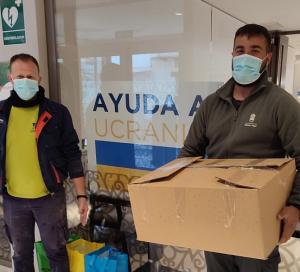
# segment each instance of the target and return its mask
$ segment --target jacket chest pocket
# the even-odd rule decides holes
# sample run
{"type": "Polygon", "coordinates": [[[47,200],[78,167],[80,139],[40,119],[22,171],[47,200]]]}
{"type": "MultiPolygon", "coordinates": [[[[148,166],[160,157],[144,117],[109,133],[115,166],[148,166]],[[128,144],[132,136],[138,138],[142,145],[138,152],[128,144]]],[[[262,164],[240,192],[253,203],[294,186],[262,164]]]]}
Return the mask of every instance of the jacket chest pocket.
{"type": "Polygon", "coordinates": [[[240,121],[240,125],[238,131],[239,131],[238,136],[240,140],[244,140],[246,142],[251,142],[255,141],[268,144],[273,141],[275,136],[276,136],[276,131],[273,124],[272,126],[272,120],[263,119],[256,117],[258,116],[251,115],[253,116],[249,115],[251,116],[240,121]]]}
{"type": "Polygon", "coordinates": [[[42,142],[43,145],[48,148],[52,147],[56,147],[60,145],[60,141],[61,135],[60,127],[56,124],[50,124],[45,126],[40,136],[40,137],[39,141],[42,142]]]}

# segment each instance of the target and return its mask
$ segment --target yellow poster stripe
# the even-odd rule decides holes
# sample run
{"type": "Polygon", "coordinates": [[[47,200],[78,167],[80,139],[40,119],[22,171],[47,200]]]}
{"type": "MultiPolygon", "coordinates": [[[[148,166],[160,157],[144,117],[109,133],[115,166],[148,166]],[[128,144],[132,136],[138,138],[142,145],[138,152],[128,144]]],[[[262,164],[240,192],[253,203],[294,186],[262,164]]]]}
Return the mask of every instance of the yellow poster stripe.
{"type": "Polygon", "coordinates": [[[105,189],[110,191],[113,190],[124,191],[128,191],[127,185],[134,180],[144,175],[150,171],[135,169],[118,167],[103,165],[99,165],[97,166],[97,170],[99,173],[99,178],[98,182],[100,186],[101,189],[105,189]]]}

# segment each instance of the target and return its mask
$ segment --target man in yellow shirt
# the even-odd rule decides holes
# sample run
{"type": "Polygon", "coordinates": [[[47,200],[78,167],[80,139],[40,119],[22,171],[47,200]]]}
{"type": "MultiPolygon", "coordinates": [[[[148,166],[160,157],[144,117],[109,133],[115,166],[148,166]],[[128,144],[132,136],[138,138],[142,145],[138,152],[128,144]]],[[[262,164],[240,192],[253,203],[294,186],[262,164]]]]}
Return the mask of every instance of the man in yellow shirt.
{"type": "Polygon", "coordinates": [[[10,79],[14,88],[7,100],[0,102],[0,191],[3,195],[3,203],[5,227],[9,239],[12,244],[14,251],[13,261],[16,272],[23,271],[29,272],[34,271],[33,260],[34,236],[34,227],[36,222],[50,262],[51,271],[64,272],[69,270],[68,259],[65,245],[67,240],[66,204],[63,182],[69,176],[73,181],[77,195],[79,212],[81,217],[81,223],[86,225],[88,206],[80,150],[78,146],[79,140],[73,126],[70,114],[66,107],[44,97],[44,90],[39,84],[41,80],[38,62],[32,55],[20,54],[12,57],[10,61],[10,79]]]}

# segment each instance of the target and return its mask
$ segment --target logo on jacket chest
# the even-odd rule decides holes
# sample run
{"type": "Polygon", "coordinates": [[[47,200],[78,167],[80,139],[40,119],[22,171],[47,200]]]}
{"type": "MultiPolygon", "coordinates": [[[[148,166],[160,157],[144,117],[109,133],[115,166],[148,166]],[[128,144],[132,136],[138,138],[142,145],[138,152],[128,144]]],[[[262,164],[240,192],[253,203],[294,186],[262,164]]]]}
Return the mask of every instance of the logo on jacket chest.
{"type": "Polygon", "coordinates": [[[35,132],[35,130],[36,122],[33,122],[32,125],[31,132],[35,132]]]}
{"type": "Polygon", "coordinates": [[[255,113],[251,113],[249,117],[249,118],[248,122],[244,123],[244,126],[247,127],[253,127],[255,128],[259,125],[255,122],[256,116],[256,114],[255,113]]]}

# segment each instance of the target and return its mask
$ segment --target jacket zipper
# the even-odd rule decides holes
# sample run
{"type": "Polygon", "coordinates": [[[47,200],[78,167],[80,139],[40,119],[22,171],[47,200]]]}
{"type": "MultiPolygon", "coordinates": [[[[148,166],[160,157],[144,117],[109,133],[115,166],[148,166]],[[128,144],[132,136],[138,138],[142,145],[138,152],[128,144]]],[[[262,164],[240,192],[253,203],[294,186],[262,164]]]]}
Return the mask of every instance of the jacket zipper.
{"type": "Polygon", "coordinates": [[[35,128],[35,136],[38,143],[38,141],[39,137],[42,131],[46,125],[52,117],[52,115],[48,112],[46,111],[42,113],[38,118],[35,128]]]}
{"type": "Polygon", "coordinates": [[[245,100],[247,100],[246,98],[237,110],[231,102],[230,104],[234,109],[235,110],[233,119],[233,123],[230,131],[231,139],[229,138],[227,142],[228,142],[227,157],[228,158],[230,158],[230,150],[232,150],[232,146],[233,146],[235,140],[234,136],[235,136],[238,125],[237,122],[240,115],[242,111],[245,106],[245,103],[249,102],[245,100]]]}
{"type": "Polygon", "coordinates": [[[1,142],[2,149],[0,161],[0,166],[2,169],[1,177],[0,177],[2,180],[1,185],[2,183],[2,188],[0,188],[0,192],[1,191],[4,185],[5,179],[5,165],[6,164],[2,165],[5,159],[6,155],[6,141],[7,125],[7,119],[3,114],[2,131],[3,129],[1,137],[2,136],[0,140],[1,142]]]}
{"type": "Polygon", "coordinates": [[[62,183],[61,182],[58,171],[57,170],[53,164],[52,163],[51,161],[50,164],[53,172],[56,179],[57,184],[58,183],[62,183]]]}
{"type": "MultiPolygon", "coordinates": [[[[37,122],[35,128],[35,134],[37,147],[38,155],[38,159],[40,163],[40,159],[39,144],[38,145],[40,135],[42,132],[44,128],[52,117],[52,115],[48,112],[46,111],[40,114],[39,114],[37,122]]],[[[49,162],[51,169],[53,175],[54,173],[54,176],[56,180],[57,183],[61,183],[58,172],[52,163],[53,162],[49,162]]],[[[46,181],[45,183],[46,187],[47,187],[46,181]]],[[[51,195],[53,193],[49,191],[51,195]]],[[[42,172],[42,168],[40,165],[41,170],[42,172]]]]}

